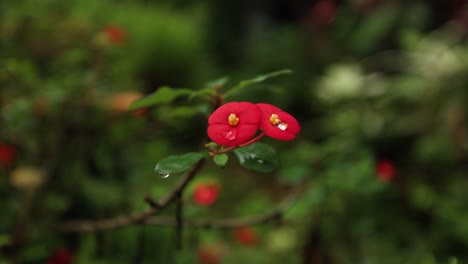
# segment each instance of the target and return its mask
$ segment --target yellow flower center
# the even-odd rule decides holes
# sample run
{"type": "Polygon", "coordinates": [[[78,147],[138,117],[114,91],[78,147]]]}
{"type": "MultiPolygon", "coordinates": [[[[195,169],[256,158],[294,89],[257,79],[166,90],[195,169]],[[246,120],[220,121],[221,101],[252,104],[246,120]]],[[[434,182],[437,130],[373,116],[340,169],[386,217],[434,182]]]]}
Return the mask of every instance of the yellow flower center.
{"type": "Polygon", "coordinates": [[[270,118],[270,122],[271,124],[276,126],[276,125],[280,123],[281,121],[278,117],[278,115],[274,114],[272,114],[270,118]]]}
{"type": "Polygon", "coordinates": [[[228,122],[230,126],[236,126],[238,124],[239,120],[239,118],[233,113],[231,113],[228,117],[228,122]]]}
{"type": "Polygon", "coordinates": [[[272,114],[269,120],[270,120],[270,123],[278,128],[283,131],[287,129],[288,125],[288,124],[283,122],[279,119],[278,115],[274,114],[272,114]]]}

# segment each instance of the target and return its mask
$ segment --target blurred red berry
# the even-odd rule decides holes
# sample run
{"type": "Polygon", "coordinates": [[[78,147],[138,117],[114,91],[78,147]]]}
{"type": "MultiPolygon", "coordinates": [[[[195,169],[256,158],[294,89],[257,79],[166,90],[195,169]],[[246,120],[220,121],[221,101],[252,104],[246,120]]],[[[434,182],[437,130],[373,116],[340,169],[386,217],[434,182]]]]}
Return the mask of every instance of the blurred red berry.
{"type": "Polygon", "coordinates": [[[126,41],[126,34],[125,30],[121,27],[117,25],[109,25],[105,27],[104,27],[103,31],[105,34],[109,42],[116,44],[120,44],[126,41]]]}
{"type": "Polygon", "coordinates": [[[260,125],[260,129],[264,131],[265,135],[275,139],[288,141],[294,139],[300,130],[300,126],[297,120],[292,116],[288,113],[277,107],[270,104],[260,103],[256,104],[262,112],[262,116],[260,125]]]}
{"type": "Polygon", "coordinates": [[[214,183],[209,183],[211,184],[200,184],[195,187],[193,194],[193,199],[196,204],[203,206],[207,206],[211,205],[217,200],[219,192],[219,185],[214,183]]]}
{"type": "Polygon", "coordinates": [[[248,102],[231,102],[223,105],[214,111],[209,118],[208,122],[209,126],[207,132],[210,139],[219,145],[226,146],[237,146],[247,142],[255,135],[258,129],[261,113],[257,106],[248,102]]]}
{"type": "Polygon", "coordinates": [[[333,1],[329,0],[320,0],[314,4],[310,12],[311,19],[313,23],[320,26],[325,25],[327,25],[333,22],[335,18],[336,14],[336,9],[337,9],[336,5],[333,1]]]}
{"type": "Polygon", "coordinates": [[[258,238],[256,232],[252,228],[248,227],[239,227],[234,230],[233,234],[235,239],[240,243],[247,246],[254,246],[258,244],[258,238]]]}
{"type": "Polygon", "coordinates": [[[12,146],[5,144],[0,144],[0,167],[7,167],[11,165],[14,161],[16,157],[16,149],[12,146]]]}
{"type": "Polygon", "coordinates": [[[200,264],[217,264],[221,263],[221,259],[222,257],[218,249],[213,247],[202,247],[197,250],[198,259],[200,264]]]}
{"type": "Polygon", "coordinates": [[[376,167],[376,173],[379,179],[385,182],[390,182],[394,179],[395,175],[395,168],[392,162],[388,160],[383,160],[379,161],[376,167]]]}
{"type": "Polygon", "coordinates": [[[47,264],[69,264],[73,263],[73,258],[74,258],[73,254],[69,249],[65,248],[61,248],[54,251],[47,261],[47,264]]]}

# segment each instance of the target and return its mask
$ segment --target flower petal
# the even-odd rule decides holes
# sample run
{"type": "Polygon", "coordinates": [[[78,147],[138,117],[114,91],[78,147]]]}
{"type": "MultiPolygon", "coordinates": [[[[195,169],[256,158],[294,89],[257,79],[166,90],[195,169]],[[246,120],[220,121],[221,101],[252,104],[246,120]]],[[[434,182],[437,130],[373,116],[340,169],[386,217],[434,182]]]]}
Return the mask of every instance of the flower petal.
{"type": "Polygon", "coordinates": [[[212,113],[208,120],[208,124],[228,124],[228,119],[229,115],[234,114],[239,118],[239,124],[258,124],[261,116],[261,113],[256,105],[248,102],[231,102],[225,104],[221,106],[212,113]]]}
{"type": "Polygon", "coordinates": [[[219,145],[224,146],[237,146],[247,142],[256,134],[258,128],[258,124],[240,124],[234,127],[227,124],[212,124],[208,126],[207,133],[210,139],[219,145]]]}
{"type": "Polygon", "coordinates": [[[264,131],[265,135],[275,139],[288,141],[293,140],[300,131],[300,126],[297,120],[293,116],[279,108],[275,106],[268,104],[262,103],[256,104],[263,113],[263,117],[261,118],[260,129],[264,131]],[[284,126],[276,125],[271,123],[270,119],[273,114],[277,115],[277,117],[284,126]]]}

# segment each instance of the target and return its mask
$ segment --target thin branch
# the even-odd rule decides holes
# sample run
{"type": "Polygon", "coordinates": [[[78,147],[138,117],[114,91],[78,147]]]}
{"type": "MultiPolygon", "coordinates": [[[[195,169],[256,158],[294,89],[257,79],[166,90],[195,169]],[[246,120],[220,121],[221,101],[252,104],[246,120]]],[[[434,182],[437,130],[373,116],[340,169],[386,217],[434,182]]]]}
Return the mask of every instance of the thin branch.
{"type": "MultiPolygon", "coordinates": [[[[185,221],[184,224],[186,227],[197,228],[235,228],[244,226],[248,226],[262,224],[279,219],[283,216],[286,211],[293,205],[304,188],[302,185],[292,190],[290,194],[282,201],[278,207],[271,211],[261,214],[244,217],[234,218],[229,218],[213,220],[209,220],[203,221],[204,220],[194,221],[185,221]]],[[[171,217],[153,217],[148,219],[143,223],[150,225],[177,226],[177,220],[171,217]]]]}
{"type": "Polygon", "coordinates": [[[183,205],[182,192],[180,192],[177,197],[176,200],[176,217],[175,215],[176,229],[175,231],[176,235],[176,249],[178,250],[182,249],[182,237],[184,224],[183,219],[183,205]]]}
{"type": "Polygon", "coordinates": [[[182,191],[185,187],[192,179],[204,163],[204,159],[202,159],[194,165],[178,183],[170,194],[156,202],[153,201],[150,197],[146,197],[145,200],[151,207],[143,212],[135,213],[131,215],[120,216],[107,219],[96,220],[70,221],[59,224],[58,229],[64,232],[90,232],[123,227],[134,224],[142,223],[150,217],[155,215],[158,213],[176,198],[182,191]]]}

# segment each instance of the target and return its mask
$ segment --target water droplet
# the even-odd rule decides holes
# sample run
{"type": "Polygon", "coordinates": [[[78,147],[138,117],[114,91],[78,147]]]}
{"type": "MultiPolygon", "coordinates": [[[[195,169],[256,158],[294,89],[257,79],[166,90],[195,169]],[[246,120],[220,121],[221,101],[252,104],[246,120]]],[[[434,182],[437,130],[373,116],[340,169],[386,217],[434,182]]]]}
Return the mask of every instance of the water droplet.
{"type": "Polygon", "coordinates": [[[279,123],[277,126],[280,130],[284,130],[283,131],[287,129],[288,126],[289,125],[283,122],[279,123]]]}
{"type": "Polygon", "coordinates": [[[231,131],[223,132],[222,133],[224,138],[231,141],[236,139],[236,132],[232,130],[231,131]]]}
{"type": "Polygon", "coordinates": [[[171,175],[168,173],[159,173],[160,176],[162,176],[160,177],[164,179],[169,177],[171,175]]]}
{"type": "Polygon", "coordinates": [[[259,159],[257,159],[257,162],[263,164],[265,162],[263,160],[259,159]]]}

